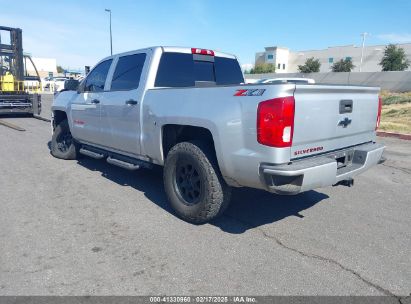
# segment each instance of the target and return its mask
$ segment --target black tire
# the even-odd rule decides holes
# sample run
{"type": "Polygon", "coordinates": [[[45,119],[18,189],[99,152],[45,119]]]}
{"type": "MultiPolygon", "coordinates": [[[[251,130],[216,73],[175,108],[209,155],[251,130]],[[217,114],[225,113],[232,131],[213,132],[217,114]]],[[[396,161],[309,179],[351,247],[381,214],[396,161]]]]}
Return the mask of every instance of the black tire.
{"type": "Polygon", "coordinates": [[[67,119],[65,119],[58,124],[54,131],[51,142],[51,154],[55,157],[60,159],[71,160],[77,159],[78,153],[78,145],[72,137],[67,119]]]}
{"type": "Polygon", "coordinates": [[[228,206],[231,196],[231,188],[225,182],[222,177],[214,154],[209,147],[209,146],[199,141],[192,141],[179,143],[172,148],[167,156],[164,169],[164,184],[166,194],[171,205],[179,217],[189,222],[199,224],[207,222],[223,213],[228,206]]]}

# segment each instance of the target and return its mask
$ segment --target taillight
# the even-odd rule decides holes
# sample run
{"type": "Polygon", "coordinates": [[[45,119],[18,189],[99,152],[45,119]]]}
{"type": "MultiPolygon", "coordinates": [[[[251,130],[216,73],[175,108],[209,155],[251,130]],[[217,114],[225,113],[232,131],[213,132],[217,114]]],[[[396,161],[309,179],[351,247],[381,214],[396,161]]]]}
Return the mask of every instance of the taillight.
{"type": "Polygon", "coordinates": [[[292,143],[294,125],[295,101],[293,96],[288,96],[264,101],[259,103],[257,113],[257,141],[261,144],[274,147],[290,147],[292,143]]]}
{"type": "Polygon", "coordinates": [[[205,49],[193,48],[191,48],[192,55],[193,54],[203,55],[214,56],[214,51],[205,49]]]}
{"type": "Polygon", "coordinates": [[[382,99],[380,95],[379,97],[378,111],[377,116],[376,126],[375,130],[377,130],[379,128],[380,124],[381,115],[382,107],[382,99]]]}

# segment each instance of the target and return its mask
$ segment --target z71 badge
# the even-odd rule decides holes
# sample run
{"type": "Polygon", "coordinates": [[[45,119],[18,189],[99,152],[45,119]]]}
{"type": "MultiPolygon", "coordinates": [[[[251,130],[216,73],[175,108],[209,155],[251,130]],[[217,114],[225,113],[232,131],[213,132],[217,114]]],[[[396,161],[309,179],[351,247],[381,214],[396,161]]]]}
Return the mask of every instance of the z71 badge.
{"type": "Polygon", "coordinates": [[[237,90],[234,96],[262,96],[264,94],[265,90],[266,89],[240,89],[242,90],[237,90]]]}

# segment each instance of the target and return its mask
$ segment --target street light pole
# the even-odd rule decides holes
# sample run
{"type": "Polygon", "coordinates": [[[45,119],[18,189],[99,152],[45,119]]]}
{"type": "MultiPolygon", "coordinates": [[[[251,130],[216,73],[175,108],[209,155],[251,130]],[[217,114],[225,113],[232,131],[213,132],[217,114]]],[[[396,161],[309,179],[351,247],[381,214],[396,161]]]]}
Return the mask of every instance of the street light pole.
{"type": "Polygon", "coordinates": [[[111,9],[105,9],[106,12],[109,12],[109,19],[110,35],[110,45],[111,55],[113,55],[112,40],[112,28],[111,13],[112,15],[111,9]]]}
{"type": "Polygon", "coordinates": [[[360,35],[363,37],[362,42],[362,46],[361,57],[359,71],[360,73],[362,69],[362,67],[364,52],[365,43],[365,39],[368,34],[369,33],[365,32],[360,35]]]}

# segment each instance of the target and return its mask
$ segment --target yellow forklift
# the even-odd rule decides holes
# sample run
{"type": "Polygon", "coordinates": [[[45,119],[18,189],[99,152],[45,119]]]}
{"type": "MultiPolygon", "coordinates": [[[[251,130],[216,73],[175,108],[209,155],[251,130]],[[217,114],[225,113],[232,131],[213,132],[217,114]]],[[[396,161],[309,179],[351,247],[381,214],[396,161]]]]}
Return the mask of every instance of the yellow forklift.
{"type": "Polygon", "coordinates": [[[35,116],[39,115],[41,111],[41,98],[40,94],[41,88],[41,80],[37,70],[30,56],[24,54],[22,45],[22,30],[18,28],[13,28],[0,26],[0,115],[6,113],[24,113],[31,114],[35,116]],[[26,68],[28,61],[34,68],[36,75],[29,75],[26,68]]]}

